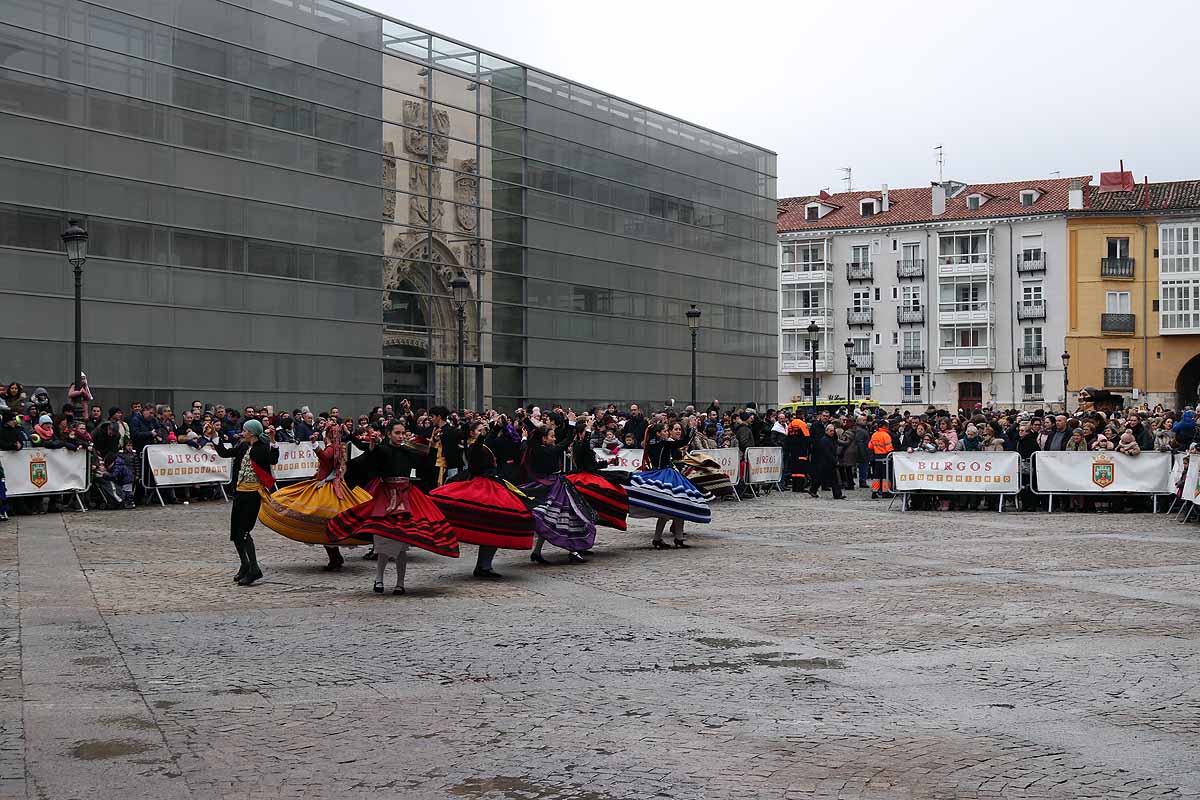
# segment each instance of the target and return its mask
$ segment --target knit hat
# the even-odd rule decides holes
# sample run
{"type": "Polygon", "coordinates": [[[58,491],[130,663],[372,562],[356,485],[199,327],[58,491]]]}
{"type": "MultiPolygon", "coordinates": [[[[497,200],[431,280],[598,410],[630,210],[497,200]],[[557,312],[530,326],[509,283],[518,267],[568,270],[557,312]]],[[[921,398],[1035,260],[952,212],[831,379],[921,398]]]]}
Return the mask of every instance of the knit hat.
{"type": "Polygon", "coordinates": [[[52,419],[50,415],[46,414],[42,414],[38,420],[38,424],[45,425],[52,424],[52,419]]]}
{"type": "Polygon", "coordinates": [[[265,443],[271,442],[264,430],[262,423],[255,419],[249,419],[243,424],[242,429],[253,434],[256,438],[265,443]]]}

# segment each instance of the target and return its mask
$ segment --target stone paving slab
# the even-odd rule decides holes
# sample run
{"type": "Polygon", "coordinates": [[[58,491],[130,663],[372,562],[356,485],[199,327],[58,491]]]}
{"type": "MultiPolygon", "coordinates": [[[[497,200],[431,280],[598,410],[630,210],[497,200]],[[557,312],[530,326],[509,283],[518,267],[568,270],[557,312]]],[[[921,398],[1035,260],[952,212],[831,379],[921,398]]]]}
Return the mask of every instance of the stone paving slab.
{"type": "Polygon", "coordinates": [[[603,529],[591,564],[536,567],[521,554],[501,553],[502,585],[471,580],[474,547],[455,560],[420,553],[411,563],[406,597],[370,593],[375,568],[352,551],[342,573],[322,572],[323,554],[264,531],[255,533],[267,580],[250,590],[234,586],[224,504],[20,518],[0,528],[0,650],[0,798],[462,798],[532,800],[639,798],[1099,798],[1200,796],[1200,647],[1200,528],[1176,526],[1164,516],[889,512],[884,502],[813,500],[790,494],[716,506],[712,526],[696,526],[691,551],[649,550],[650,523],[635,520],[625,534],[603,529]]]}

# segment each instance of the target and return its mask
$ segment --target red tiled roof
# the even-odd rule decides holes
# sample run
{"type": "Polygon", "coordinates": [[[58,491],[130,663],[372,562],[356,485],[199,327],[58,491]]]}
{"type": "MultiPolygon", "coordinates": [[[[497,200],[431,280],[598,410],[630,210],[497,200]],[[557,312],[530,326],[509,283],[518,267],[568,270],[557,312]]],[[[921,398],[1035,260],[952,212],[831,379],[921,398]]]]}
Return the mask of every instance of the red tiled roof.
{"type": "MultiPolygon", "coordinates": [[[[886,226],[950,220],[988,219],[999,217],[1016,217],[1066,212],[1071,178],[1058,178],[986,184],[969,184],[955,198],[947,198],[945,213],[935,216],[932,212],[932,187],[889,189],[889,211],[862,218],[859,211],[859,200],[882,197],[880,190],[834,193],[825,203],[840,206],[819,220],[810,222],[805,219],[805,206],[817,196],[804,196],[779,199],[778,233],[846,228],[882,227],[886,226]],[[1024,189],[1036,189],[1042,194],[1032,206],[1021,206],[1019,193],[1024,189]],[[978,209],[968,209],[966,198],[975,193],[987,195],[991,198],[978,209]]],[[[1082,176],[1077,179],[1084,185],[1086,197],[1092,176],[1082,176]]]]}
{"type": "Polygon", "coordinates": [[[1092,190],[1085,193],[1085,211],[1102,213],[1123,212],[1154,214],[1166,211],[1179,211],[1200,209],[1200,180],[1189,180],[1143,184],[1137,184],[1132,191],[1100,191],[1098,187],[1088,187],[1092,190]]]}

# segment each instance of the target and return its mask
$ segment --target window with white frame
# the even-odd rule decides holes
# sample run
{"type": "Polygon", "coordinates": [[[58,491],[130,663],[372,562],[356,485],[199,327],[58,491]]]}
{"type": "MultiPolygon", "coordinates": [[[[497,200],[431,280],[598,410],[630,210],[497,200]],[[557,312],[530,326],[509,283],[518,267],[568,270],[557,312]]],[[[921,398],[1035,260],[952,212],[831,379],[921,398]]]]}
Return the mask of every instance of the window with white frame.
{"type": "Polygon", "coordinates": [[[850,399],[865,399],[869,398],[871,394],[872,376],[868,375],[855,375],[853,379],[853,387],[854,397],[850,399]]]}
{"type": "Polygon", "coordinates": [[[921,291],[922,287],[918,285],[905,285],[901,287],[901,309],[908,311],[915,311],[920,309],[922,300],[921,291]]]}
{"type": "Polygon", "coordinates": [[[867,199],[860,202],[860,210],[861,216],[866,217],[875,215],[876,211],[876,201],[872,199],[867,199]]]}
{"type": "Polygon", "coordinates": [[[785,284],[781,292],[781,316],[788,318],[799,318],[825,315],[826,311],[824,303],[825,291],[819,288],[793,288],[785,284]]]}
{"type": "Polygon", "coordinates": [[[1106,367],[1113,369],[1128,369],[1130,366],[1130,351],[1127,349],[1108,349],[1106,352],[1106,367]]]}
{"type": "Polygon", "coordinates": [[[902,351],[906,353],[917,353],[921,351],[922,347],[920,331],[913,331],[907,330],[902,332],[902,351]]]}
{"type": "Polygon", "coordinates": [[[857,311],[867,310],[871,308],[871,293],[869,289],[864,289],[860,290],[854,290],[851,295],[851,306],[852,310],[857,311]]]}
{"type": "Polygon", "coordinates": [[[1030,399],[1040,399],[1043,394],[1043,373],[1026,373],[1023,375],[1024,393],[1025,398],[1030,399]]]}
{"type": "Polygon", "coordinates": [[[821,380],[820,377],[814,378],[811,376],[802,377],[801,386],[802,395],[810,399],[819,396],[821,380]]]}
{"type": "Polygon", "coordinates": [[[1043,286],[1039,283],[1033,284],[1025,284],[1022,288],[1022,305],[1027,308],[1035,307],[1043,304],[1043,286]]]}
{"type": "Polygon", "coordinates": [[[816,241],[789,242],[782,245],[781,267],[783,272],[802,272],[819,271],[825,269],[825,243],[823,239],[816,241]]]}
{"type": "Polygon", "coordinates": [[[1043,345],[1043,329],[1040,327],[1028,327],[1023,329],[1023,348],[1026,353],[1040,353],[1043,345]]]}
{"type": "Polygon", "coordinates": [[[1130,292],[1125,292],[1111,291],[1106,293],[1106,313],[1113,314],[1127,314],[1131,313],[1131,296],[1130,292]]]}
{"type": "Polygon", "coordinates": [[[989,328],[985,326],[974,326],[970,327],[940,327],[940,347],[945,348],[981,348],[989,346],[989,328]]]}
{"type": "Polygon", "coordinates": [[[1107,237],[1107,257],[1111,259],[1125,259],[1129,257],[1129,237],[1107,237]]]}
{"type": "Polygon", "coordinates": [[[891,343],[893,347],[897,346],[899,343],[899,332],[893,331],[891,335],[891,343]]]}
{"type": "Polygon", "coordinates": [[[1160,328],[1162,333],[1197,332],[1200,328],[1200,278],[1192,279],[1163,279],[1160,284],[1160,328]]]}
{"type": "Polygon", "coordinates": [[[902,261],[910,263],[919,261],[920,257],[920,243],[904,243],[902,246],[902,261]]]}
{"type": "Polygon", "coordinates": [[[984,264],[990,262],[990,232],[986,230],[939,233],[939,257],[940,263],[948,265],[965,264],[984,264]]]}
{"type": "Polygon", "coordinates": [[[865,335],[860,337],[850,337],[853,343],[852,356],[856,357],[862,355],[869,355],[871,351],[870,348],[870,338],[865,335]]]}
{"type": "Polygon", "coordinates": [[[853,245],[851,249],[851,263],[864,265],[870,263],[870,245],[865,244],[863,245],[853,245]]]}
{"type": "Polygon", "coordinates": [[[1033,206],[1037,199],[1037,193],[1033,190],[1025,190],[1020,193],[1020,201],[1021,205],[1026,207],[1033,206]]]}
{"type": "Polygon", "coordinates": [[[906,402],[920,401],[922,396],[922,376],[919,374],[906,374],[902,376],[903,400],[906,402]]]}
{"type": "Polygon", "coordinates": [[[1023,236],[1020,243],[1021,249],[1018,257],[1021,262],[1034,262],[1042,260],[1043,246],[1043,238],[1041,234],[1023,236]]]}
{"type": "Polygon", "coordinates": [[[817,206],[808,206],[806,209],[806,221],[816,221],[820,219],[820,208],[817,206]]]}
{"type": "Polygon", "coordinates": [[[982,205],[983,199],[980,195],[971,195],[967,197],[967,206],[969,210],[977,210],[982,205]]]}
{"type": "Polygon", "coordinates": [[[988,284],[984,281],[971,282],[967,281],[957,281],[953,282],[944,282],[939,285],[939,308],[941,312],[966,312],[987,310],[988,302],[988,284]]]}
{"type": "Polygon", "coordinates": [[[1160,249],[1160,273],[1173,273],[1200,272],[1200,224],[1194,222],[1178,224],[1162,224],[1159,229],[1160,249]]]}

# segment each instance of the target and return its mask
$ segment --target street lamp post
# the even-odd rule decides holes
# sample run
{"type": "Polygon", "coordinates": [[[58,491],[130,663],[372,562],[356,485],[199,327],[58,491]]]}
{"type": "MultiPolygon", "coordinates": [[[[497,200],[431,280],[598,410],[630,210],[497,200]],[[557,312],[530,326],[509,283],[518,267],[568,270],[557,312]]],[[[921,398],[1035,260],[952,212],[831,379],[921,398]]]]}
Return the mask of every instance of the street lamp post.
{"type": "Polygon", "coordinates": [[[844,345],[847,358],[847,412],[849,413],[851,409],[852,389],[852,372],[855,365],[853,354],[854,343],[852,339],[847,339],[844,345]]]}
{"type": "Polygon", "coordinates": [[[696,358],[698,329],[701,313],[696,305],[692,304],[686,314],[687,322],[691,337],[691,403],[694,408],[697,404],[697,363],[696,358]]]}
{"type": "Polygon", "coordinates": [[[83,228],[78,220],[71,219],[67,228],[60,236],[66,248],[68,261],[72,265],[74,274],[75,350],[74,378],[73,383],[78,390],[82,387],[82,285],[83,267],[87,257],[88,232],[83,228]]]}
{"type": "Polygon", "coordinates": [[[465,274],[459,272],[451,282],[451,286],[457,319],[457,387],[456,397],[457,407],[461,412],[465,407],[465,330],[466,312],[465,307],[470,283],[465,274]]]}
{"type": "Polygon", "coordinates": [[[1068,370],[1070,358],[1069,352],[1065,351],[1061,354],[1061,358],[1064,370],[1064,391],[1063,410],[1066,414],[1068,410],[1069,379],[1068,370]]]}
{"type": "Polygon", "coordinates": [[[818,336],[820,328],[813,319],[807,327],[807,332],[809,335],[812,345],[810,349],[812,374],[810,388],[812,399],[812,409],[815,418],[817,403],[817,366],[818,348],[819,340],[818,336]]]}

